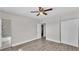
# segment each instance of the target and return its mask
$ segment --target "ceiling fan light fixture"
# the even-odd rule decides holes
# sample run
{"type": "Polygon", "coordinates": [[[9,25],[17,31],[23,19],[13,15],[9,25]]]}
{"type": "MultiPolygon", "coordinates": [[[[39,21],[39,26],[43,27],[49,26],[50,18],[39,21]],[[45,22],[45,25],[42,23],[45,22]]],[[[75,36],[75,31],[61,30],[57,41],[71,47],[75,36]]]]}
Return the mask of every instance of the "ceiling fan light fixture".
{"type": "Polygon", "coordinates": [[[40,15],[43,15],[43,12],[40,12],[40,15]]]}

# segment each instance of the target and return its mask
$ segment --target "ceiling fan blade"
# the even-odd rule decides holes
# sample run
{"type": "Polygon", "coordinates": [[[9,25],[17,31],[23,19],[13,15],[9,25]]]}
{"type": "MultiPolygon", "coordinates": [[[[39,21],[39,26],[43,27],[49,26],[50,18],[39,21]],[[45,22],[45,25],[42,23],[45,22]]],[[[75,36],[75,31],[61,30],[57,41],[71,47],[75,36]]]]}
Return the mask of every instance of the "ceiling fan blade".
{"type": "Polygon", "coordinates": [[[42,13],[45,15],[47,15],[47,13],[42,13]]]}
{"type": "Polygon", "coordinates": [[[49,9],[43,10],[46,11],[50,11],[54,9],[51,8],[49,9]]]}
{"type": "Polygon", "coordinates": [[[42,12],[44,11],[44,8],[40,7],[39,6],[39,11],[42,12]]]}
{"type": "Polygon", "coordinates": [[[39,7],[39,11],[43,10],[42,9],[42,7],[39,7]]]}
{"type": "Polygon", "coordinates": [[[39,13],[36,15],[39,16],[41,14],[39,13]]]}
{"type": "Polygon", "coordinates": [[[38,13],[40,11],[29,11],[32,13],[38,13]]]}

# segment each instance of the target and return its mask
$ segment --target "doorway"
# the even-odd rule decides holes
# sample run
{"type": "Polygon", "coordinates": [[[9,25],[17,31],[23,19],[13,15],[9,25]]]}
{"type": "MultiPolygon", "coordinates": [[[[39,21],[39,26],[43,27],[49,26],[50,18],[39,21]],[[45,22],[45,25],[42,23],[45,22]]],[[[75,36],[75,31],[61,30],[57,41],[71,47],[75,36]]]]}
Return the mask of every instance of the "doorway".
{"type": "Polygon", "coordinates": [[[41,38],[47,39],[46,38],[46,23],[42,23],[44,24],[41,24],[41,38]]]}
{"type": "Polygon", "coordinates": [[[46,39],[46,23],[41,23],[43,24],[37,24],[37,37],[38,39],[42,38],[46,39]]]}

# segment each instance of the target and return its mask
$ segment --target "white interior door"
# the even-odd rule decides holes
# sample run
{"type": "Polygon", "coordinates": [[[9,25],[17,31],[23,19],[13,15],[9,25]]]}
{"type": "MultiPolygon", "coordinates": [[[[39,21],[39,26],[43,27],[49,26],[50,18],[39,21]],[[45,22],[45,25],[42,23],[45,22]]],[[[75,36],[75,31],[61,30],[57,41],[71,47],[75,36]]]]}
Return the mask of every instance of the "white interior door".
{"type": "Polygon", "coordinates": [[[41,38],[41,24],[37,24],[37,37],[38,39],[41,38]]]}
{"type": "Polygon", "coordinates": [[[73,20],[68,20],[70,21],[65,21],[61,22],[61,43],[69,44],[70,45],[74,46],[78,46],[78,23],[77,22],[73,20]]]}

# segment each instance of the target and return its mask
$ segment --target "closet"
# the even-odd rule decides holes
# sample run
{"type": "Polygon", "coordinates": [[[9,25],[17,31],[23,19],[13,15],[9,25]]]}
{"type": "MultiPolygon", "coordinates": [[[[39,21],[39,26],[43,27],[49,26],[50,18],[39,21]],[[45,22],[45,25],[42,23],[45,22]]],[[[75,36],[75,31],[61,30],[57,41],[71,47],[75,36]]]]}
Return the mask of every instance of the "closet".
{"type": "Polygon", "coordinates": [[[67,44],[70,45],[77,47],[78,47],[79,35],[79,19],[71,19],[73,20],[69,19],[71,20],[61,21],[61,43],[67,44]]]}

